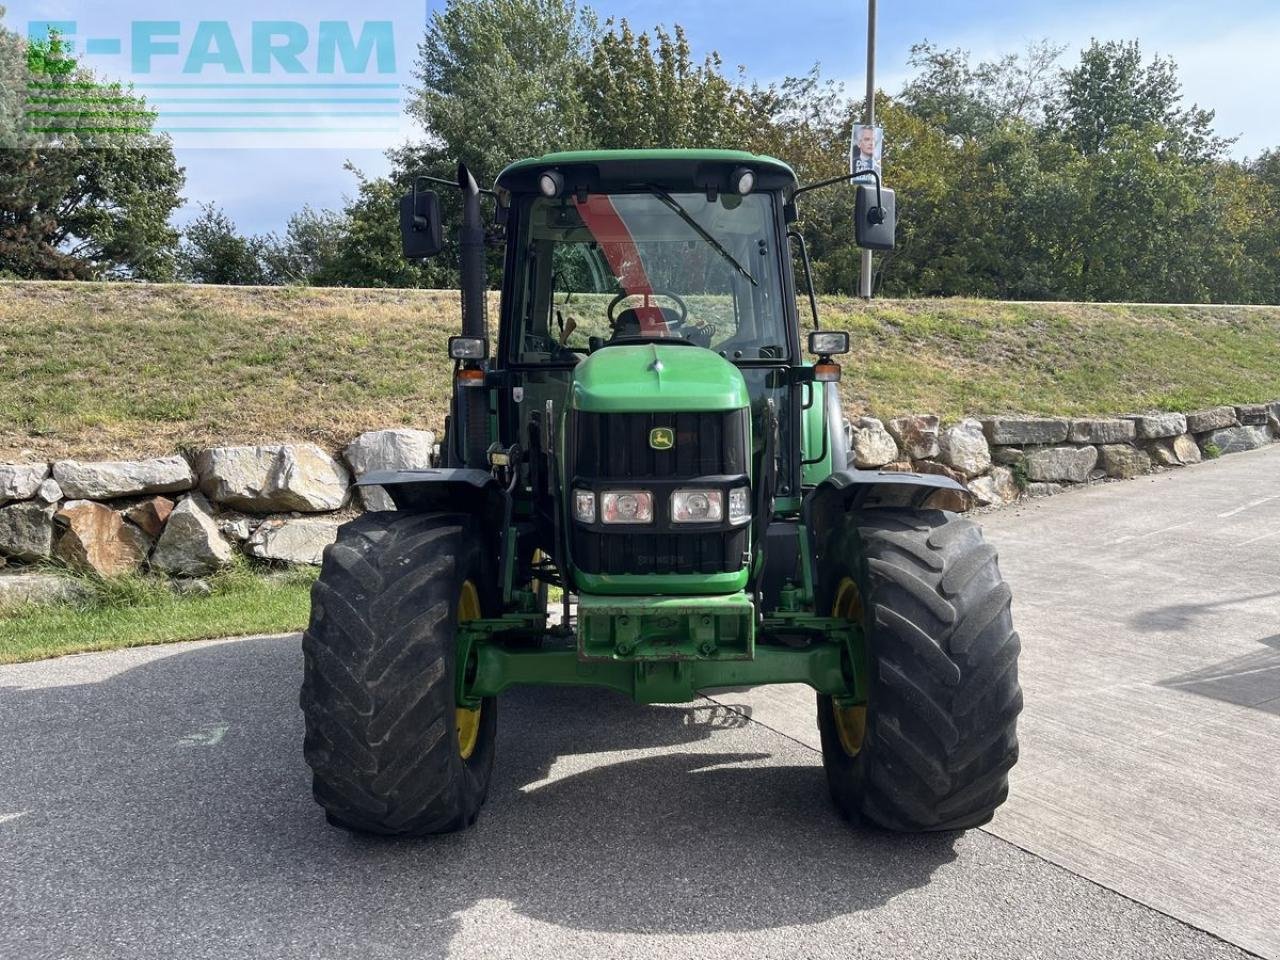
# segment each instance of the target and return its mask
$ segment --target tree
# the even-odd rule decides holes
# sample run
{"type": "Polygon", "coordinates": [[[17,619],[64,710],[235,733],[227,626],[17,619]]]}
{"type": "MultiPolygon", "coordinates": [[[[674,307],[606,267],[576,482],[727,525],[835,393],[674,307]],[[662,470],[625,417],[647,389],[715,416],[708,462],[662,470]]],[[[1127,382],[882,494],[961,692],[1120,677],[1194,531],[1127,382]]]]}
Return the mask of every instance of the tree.
{"type": "Polygon", "coordinates": [[[1082,53],[1079,65],[1062,73],[1059,89],[1048,110],[1048,126],[1087,155],[1097,154],[1107,148],[1113,138],[1127,131],[1156,127],[1163,133],[1156,147],[1190,159],[1203,161],[1218,158],[1233,141],[1215,136],[1212,127],[1215,112],[1194,106],[1183,107],[1176,63],[1171,59],[1157,55],[1145,64],[1138,40],[1100,42],[1095,39],[1082,53]]]}
{"type": "Polygon", "coordinates": [[[617,24],[607,20],[606,31],[594,39],[588,61],[578,73],[578,84],[585,115],[585,130],[588,142],[595,148],[743,147],[755,132],[751,120],[758,117],[746,88],[724,76],[719,55],[711,53],[699,64],[693,61],[684,29],[677,25],[672,34],[657,26],[652,39],[647,33],[634,33],[626,19],[617,24]]]}
{"type": "Polygon", "coordinates": [[[184,230],[179,256],[179,276],[189,282],[213,284],[255,285],[267,283],[271,279],[266,263],[267,243],[264,238],[240,235],[230,217],[214,204],[202,204],[200,214],[184,230]]]}
{"type": "Polygon", "coordinates": [[[0,112],[4,150],[0,151],[0,271],[29,278],[89,278],[127,276],[148,279],[171,278],[176,234],[167,220],[181,202],[178,194],[184,180],[168,138],[154,134],[155,115],[141,98],[115,83],[100,82],[71,59],[69,48],[57,35],[28,46],[0,26],[0,81],[6,87],[0,112]]]}
{"type": "Polygon", "coordinates": [[[431,147],[442,149],[451,159],[464,161],[479,175],[491,179],[512,159],[582,145],[582,103],[574,80],[595,27],[594,16],[571,0],[449,0],[442,11],[433,14],[419,52],[416,74],[419,84],[408,111],[421,123],[431,147]]]}
{"type": "Polygon", "coordinates": [[[959,48],[941,49],[925,40],[912,46],[908,63],[919,72],[905,85],[899,99],[911,112],[937,125],[948,135],[974,137],[992,134],[1000,125],[1016,122],[1034,126],[1038,124],[1053,94],[1053,68],[1065,48],[1043,40],[1029,45],[1022,54],[1006,54],[994,60],[971,65],[969,52],[959,48]]]}
{"type": "Polygon", "coordinates": [[[271,235],[263,244],[262,261],[270,282],[286,285],[333,285],[344,243],[350,229],[350,219],[346,214],[328,210],[317,210],[308,205],[290,217],[283,239],[271,235]]]}

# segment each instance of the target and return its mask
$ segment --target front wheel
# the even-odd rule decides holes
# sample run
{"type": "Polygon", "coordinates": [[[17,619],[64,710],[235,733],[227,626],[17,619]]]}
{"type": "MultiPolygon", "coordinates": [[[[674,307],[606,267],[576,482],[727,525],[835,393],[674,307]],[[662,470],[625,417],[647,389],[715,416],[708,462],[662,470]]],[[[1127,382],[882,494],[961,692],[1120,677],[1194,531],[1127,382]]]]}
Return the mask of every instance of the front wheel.
{"type": "Polygon", "coordinates": [[[963,830],[987,822],[1008,794],[1008,772],[1017,760],[1016,719],[1023,705],[1016,664],[1021,642],[1011,626],[1010,591],[999,573],[995,549],[984,542],[979,526],[941,511],[874,510],[846,517],[824,551],[823,595],[831,615],[858,621],[865,637],[865,658],[854,668],[864,670],[869,685],[865,704],[842,703],[830,696],[818,695],[818,715],[825,769],[832,798],[842,815],[897,831],[963,830]]]}
{"type": "Polygon", "coordinates": [[[481,551],[482,537],[470,518],[458,515],[375,512],[342,526],[336,543],[326,549],[321,573],[312,593],[311,619],[303,638],[305,669],[301,700],[305,721],[304,755],[313,772],[313,794],[333,824],[357,831],[389,835],[423,835],[457,830],[473,824],[488,791],[496,734],[496,701],[487,698],[474,710],[456,703],[457,647],[457,623],[483,616],[492,578],[487,574],[481,551]]]}

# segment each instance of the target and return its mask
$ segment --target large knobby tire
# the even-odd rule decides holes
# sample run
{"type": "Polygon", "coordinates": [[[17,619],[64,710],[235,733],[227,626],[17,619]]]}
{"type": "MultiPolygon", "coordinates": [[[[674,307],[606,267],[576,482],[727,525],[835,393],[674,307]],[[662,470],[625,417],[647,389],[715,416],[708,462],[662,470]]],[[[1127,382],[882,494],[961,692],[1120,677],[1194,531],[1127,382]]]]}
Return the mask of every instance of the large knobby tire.
{"type": "Polygon", "coordinates": [[[493,610],[488,600],[493,580],[483,560],[481,532],[471,519],[457,514],[371,513],[341,527],[336,542],[325,550],[321,574],[313,589],[311,619],[303,638],[305,673],[300,702],[305,716],[304,754],[313,772],[313,793],[331,823],[357,831],[388,835],[423,835],[457,830],[473,824],[486,795],[494,758],[496,702],[484,699],[478,714],[456,709],[457,623],[493,610]]]}
{"type": "Polygon", "coordinates": [[[831,614],[861,621],[867,643],[868,700],[865,707],[841,707],[829,696],[818,697],[818,716],[826,774],[835,806],[847,818],[898,831],[960,830],[984,824],[1008,795],[1008,772],[1017,760],[1016,720],[1023,704],[1016,668],[1021,642],[1012,627],[1009,589],[999,573],[995,548],[985,543],[978,525],[942,511],[871,510],[846,517],[824,551],[823,601],[831,614]]]}

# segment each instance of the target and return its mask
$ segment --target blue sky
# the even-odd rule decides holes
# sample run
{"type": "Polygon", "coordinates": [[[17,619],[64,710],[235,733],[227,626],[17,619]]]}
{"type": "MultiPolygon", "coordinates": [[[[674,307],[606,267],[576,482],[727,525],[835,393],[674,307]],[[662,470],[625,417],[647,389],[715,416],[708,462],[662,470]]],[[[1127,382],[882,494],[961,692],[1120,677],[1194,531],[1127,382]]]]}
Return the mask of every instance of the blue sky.
{"type": "MultiPolygon", "coordinates": [[[[911,44],[925,37],[943,46],[961,46],[980,59],[1019,49],[1041,37],[1070,45],[1063,62],[1069,62],[1089,39],[1139,38],[1147,50],[1173,56],[1180,64],[1186,97],[1217,109],[1219,133],[1242,136],[1235,153],[1243,157],[1280,144],[1280,112],[1275,109],[1280,80],[1280,3],[1271,0],[1220,0],[1212,5],[1186,0],[1074,0],[1070,3],[1041,0],[880,0],[879,87],[896,93],[907,76],[906,60],[911,44]]],[[[414,133],[395,105],[374,102],[398,97],[392,89],[329,91],[337,97],[361,98],[335,108],[282,104],[291,120],[222,120],[222,124],[249,123],[236,134],[175,133],[180,161],[188,168],[186,219],[200,201],[218,202],[246,231],[279,230],[290,213],[305,204],[333,207],[356,188],[354,178],[341,168],[345,159],[374,175],[387,169],[381,148],[414,133]],[[326,119],[329,132],[307,136],[274,132],[267,124],[305,124],[303,110],[344,110],[348,120],[326,119]]],[[[824,73],[861,89],[865,67],[865,0],[790,0],[702,0],[680,7],[679,17],[698,55],[716,49],[730,69],[743,64],[752,78],[767,82],[821,63],[824,73]],[[780,7],[789,20],[777,21],[780,7]]],[[[395,71],[372,79],[407,83],[425,14],[421,0],[361,0],[356,13],[348,0],[185,0],[178,15],[170,0],[8,0],[7,26],[22,31],[30,20],[75,20],[84,38],[128,34],[129,22],[181,18],[180,47],[188,51],[199,20],[227,21],[247,68],[250,60],[249,23],[258,19],[296,20],[314,26],[323,19],[393,20],[395,27],[395,71]]],[[[638,28],[671,21],[672,4],[650,0],[599,0],[591,5],[603,16],[627,17],[638,28]]],[[[178,55],[154,57],[148,79],[158,87],[193,78],[178,55]]],[[[127,38],[120,55],[83,56],[101,74],[135,76],[127,38]]],[[[190,90],[150,89],[149,97],[167,96],[167,110],[182,111],[190,90]]],[[[234,97],[225,97],[224,114],[241,113],[234,97]]],[[[303,79],[318,81],[313,61],[303,79]]],[[[428,8],[438,8],[444,0],[429,0],[428,8]]]]}

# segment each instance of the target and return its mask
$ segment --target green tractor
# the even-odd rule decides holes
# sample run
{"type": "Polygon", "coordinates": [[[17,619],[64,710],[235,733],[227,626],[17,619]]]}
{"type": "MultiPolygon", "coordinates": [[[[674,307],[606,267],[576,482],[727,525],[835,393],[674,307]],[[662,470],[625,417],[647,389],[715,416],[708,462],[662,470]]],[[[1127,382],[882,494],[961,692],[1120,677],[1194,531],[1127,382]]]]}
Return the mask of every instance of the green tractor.
{"type": "MultiPolygon", "coordinates": [[[[474,823],[490,788],[501,692],[523,683],[605,687],[647,704],[687,702],[714,688],[786,683],[813,687],[827,779],[835,806],[846,818],[898,831],[955,830],[984,824],[1007,795],[1021,702],[1008,589],[977,524],[929,505],[936,493],[965,489],[944,475],[851,469],[837,384],[849,334],[821,331],[811,292],[813,330],[803,339],[792,263],[809,272],[803,239],[793,226],[803,188],[784,162],[743,152],[648,150],[560,153],[513,163],[487,191],[460,165],[462,329],[449,343],[455,379],[439,469],[370,473],[360,482],[384,488],[397,507],[346,523],[325,555],[304,640],[305,755],[314,775],[314,795],[334,825],[389,836],[455,831],[474,823]],[[498,336],[491,343],[486,315],[486,247],[498,244],[505,252],[498,336]]],[[[400,206],[404,253],[422,259],[443,249],[440,201],[422,177],[400,206]]],[[[876,180],[856,185],[855,226],[859,246],[885,250],[894,243],[894,196],[876,180]]]]}

